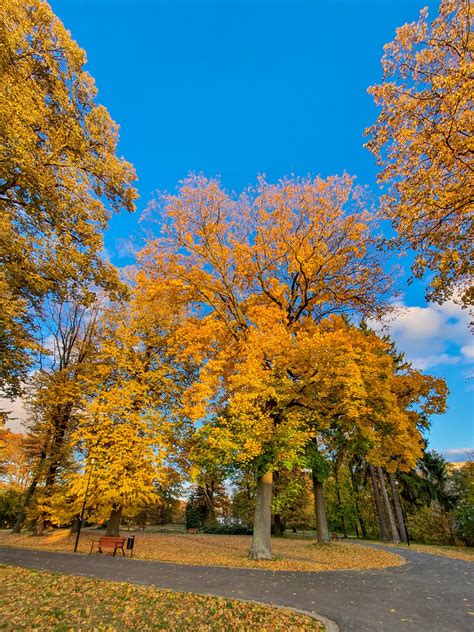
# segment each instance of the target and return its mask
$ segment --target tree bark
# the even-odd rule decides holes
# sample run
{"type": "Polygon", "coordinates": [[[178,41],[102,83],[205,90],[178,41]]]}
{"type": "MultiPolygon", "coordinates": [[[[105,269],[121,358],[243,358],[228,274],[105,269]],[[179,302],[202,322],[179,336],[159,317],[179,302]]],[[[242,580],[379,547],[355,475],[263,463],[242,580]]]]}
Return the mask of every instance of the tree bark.
{"type": "Polygon", "coordinates": [[[122,510],[122,506],[118,506],[113,508],[110,515],[106,532],[106,536],[120,536],[120,525],[122,510]]]}
{"type": "Polygon", "coordinates": [[[335,466],[334,470],[335,482],[335,488],[337,497],[339,518],[341,522],[342,529],[344,537],[347,539],[347,532],[345,520],[342,508],[339,481],[339,466],[335,466]]]}
{"type": "Polygon", "coordinates": [[[380,494],[375,475],[375,471],[373,465],[369,464],[369,472],[371,480],[373,490],[376,509],[377,514],[379,521],[380,528],[382,540],[389,541],[389,535],[384,515],[380,494]]]}
{"type": "Polygon", "coordinates": [[[207,522],[211,523],[213,525],[217,524],[216,510],[215,503],[215,488],[214,481],[211,481],[211,483],[205,483],[203,488],[207,502],[209,513],[207,522]]]}
{"type": "Polygon", "coordinates": [[[400,497],[395,475],[393,473],[389,473],[389,478],[393,500],[398,523],[400,536],[402,541],[406,544],[408,544],[408,538],[406,530],[405,525],[401,504],[400,497]]]}
{"type": "MultiPolygon", "coordinates": [[[[356,482],[354,472],[351,465],[349,467],[351,477],[352,487],[354,495],[354,503],[357,515],[357,518],[360,525],[362,535],[363,539],[367,537],[367,532],[364,520],[361,513],[358,500],[358,491],[356,482]]],[[[356,537],[359,537],[358,533],[356,537]]],[[[356,529],[357,531],[357,524],[356,529]]]]}
{"type": "Polygon", "coordinates": [[[280,514],[275,514],[274,517],[274,535],[280,537],[282,537],[284,533],[285,527],[284,523],[282,521],[280,514]]]}
{"type": "Polygon", "coordinates": [[[262,475],[257,481],[256,494],[256,503],[253,530],[253,537],[251,549],[249,553],[249,558],[257,560],[265,559],[272,560],[271,545],[271,515],[272,493],[273,473],[270,469],[262,475]]]}
{"type": "Polygon", "coordinates": [[[318,543],[329,543],[330,541],[324,498],[323,493],[323,483],[319,480],[315,471],[313,469],[312,476],[314,494],[315,510],[317,533],[317,539],[318,543]]]}
{"type": "Polygon", "coordinates": [[[377,470],[380,483],[380,486],[384,500],[389,521],[391,533],[391,538],[393,543],[400,543],[400,538],[392,508],[388,495],[385,483],[383,472],[381,467],[378,467],[377,470]]]}
{"type": "Polygon", "coordinates": [[[16,521],[12,529],[12,533],[16,534],[20,534],[26,519],[27,512],[41,477],[42,468],[46,458],[46,452],[44,449],[40,455],[38,467],[35,476],[31,482],[25,494],[21,509],[16,521]]]}
{"type": "Polygon", "coordinates": [[[12,529],[12,534],[17,534],[21,533],[22,528],[26,519],[26,512],[28,508],[35,491],[38,481],[34,479],[30,484],[26,492],[25,496],[20,512],[12,529]]]}

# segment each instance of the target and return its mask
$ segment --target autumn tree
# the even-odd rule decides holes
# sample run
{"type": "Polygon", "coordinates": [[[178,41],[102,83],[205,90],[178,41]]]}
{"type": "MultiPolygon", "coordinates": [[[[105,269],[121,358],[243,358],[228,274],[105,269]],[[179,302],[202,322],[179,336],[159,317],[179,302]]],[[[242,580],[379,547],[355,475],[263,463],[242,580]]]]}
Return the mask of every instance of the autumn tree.
{"type": "Polygon", "coordinates": [[[412,270],[415,277],[421,278],[426,270],[434,272],[427,294],[428,299],[442,303],[459,292],[463,306],[473,304],[472,208],[474,189],[472,150],[473,121],[472,112],[472,22],[470,0],[441,0],[438,16],[429,24],[427,9],[423,9],[418,21],[400,27],[393,42],[386,45],[383,60],[384,82],[369,89],[381,111],[378,120],[367,132],[371,137],[367,145],[377,158],[382,169],[379,174],[380,183],[387,186],[382,202],[383,215],[390,219],[397,233],[391,245],[400,248],[412,247],[417,253],[412,270]]]}
{"type": "Polygon", "coordinates": [[[304,332],[330,313],[351,310],[376,313],[389,286],[372,237],[373,220],[361,190],[354,186],[352,178],[346,175],[326,179],[286,179],[273,186],[261,178],[257,186],[240,196],[228,195],[215,180],[193,175],[182,183],[177,194],[164,196],[161,205],[164,236],[149,244],[141,258],[143,268],[150,277],[174,279],[188,293],[194,316],[187,319],[180,330],[177,346],[201,365],[200,377],[187,392],[185,402],[189,416],[202,421],[206,440],[217,449],[218,460],[254,470],[257,480],[253,546],[250,555],[258,560],[271,558],[270,535],[273,470],[292,467],[309,439],[306,415],[290,393],[292,378],[285,359],[286,352],[295,358],[307,338],[304,332]]]}
{"type": "MultiPolygon", "coordinates": [[[[329,536],[324,512],[323,481],[332,468],[336,497],[338,493],[338,468],[343,463],[362,458],[368,463],[383,536],[385,536],[383,501],[390,519],[391,506],[387,502],[388,496],[381,468],[386,468],[387,472],[408,471],[413,468],[423,451],[424,441],[422,434],[430,415],[444,411],[446,392],[444,380],[421,374],[394,354],[390,341],[379,337],[365,326],[357,327],[344,318],[332,317],[321,322],[306,346],[306,350],[312,350],[311,361],[304,361],[304,349],[297,356],[302,365],[311,366],[310,375],[292,368],[293,374],[300,374],[300,386],[304,385],[306,396],[305,404],[312,412],[312,419],[308,420],[313,427],[313,434],[307,449],[307,462],[312,471],[316,504],[316,513],[319,541],[327,541],[329,536]]],[[[395,525],[393,515],[389,525],[395,525]]],[[[399,538],[393,529],[394,539],[399,538]]]]}
{"type": "Polygon", "coordinates": [[[28,483],[31,476],[31,469],[24,449],[25,435],[20,433],[15,433],[8,429],[0,429],[0,483],[8,487],[13,487],[20,490],[24,490],[28,483]]]}
{"type": "MultiPolygon", "coordinates": [[[[366,413],[366,431],[362,435],[366,450],[358,453],[367,461],[382,538],[396,542],[400,540],[407,541],[397,485],[396,476],[397,472],[407,472],[414,468],[425,447],[425,440],[423,434],[428,429],[430,416],[443,413],[446,407],[447,387],[443,379],[424,374],[417,370],[398,353],[387,337],[379,343],[385,346],[383,353],[386,368],[382,373],[369,371],[366,375],[370,406],[366,413]],[[387,491],[385,472],[390,484],[392,498],[387,491]],[[392,500],[394,505],[395,513],[392,509],[392,500]],[[388,519],[388,526],[385,520],[386,515],[388,519]]],[[[362,333],[373,339],[374,334],[362,328],[362,333]]]]}
{"type": "Polygon", "coordinates": [[[169,468],[174,454],[179,448],[179,434],[181,427],[178,411],[181,391],[187,384],[188,365],[174,362],[168,351],[167,338],[179,322],[182,301],[174,285],[150,288],[147,281],[138,277],[131,301],[110,306],[101,317],[98,360],[84,404],[85,410],[73,435],[73,445],[82,455],[82,470],[70,477],[69,497],[82,500],[90,474],[91,479],[90,505],[95,516],[109,515],[108,535],[117,535],[122,515],[133,516],[147,505],[159,501],[157,485],[166,483],[170,475],[169,468]]]}
{"type": "Polygon", "coordinates": [[[82,403],[95,367],[97,344],[97,321],[100,310],[99,299],[90,304],[88,298],[82,302],[76,301],[49,301],[43,311],[45,317],[42,327],[49,348],[40,356],[37,370],[28,385],[28,395],[25,400],[28,413],[28,432],[24,441],[24,447],[33,472],[29,486],[25,492],[22,508],[14,528],[14,532],[20,532],[34,497],[40,489],[41,500],[37,513],[37,531],[41,533],[44,522],[48,516],[48,505],[58,479],[73,466],[74,460],[72,453],[71,435],[76,427],[83,408],[82,403]]]}
{"type": "Polygon", "coordinates": [[[39,313],[42,298],[49,294],[61,296],[65,280],[73,281],[80,287],[86,287],[92,282],[109,290],[117,285],[117,273],[102,257],[103,232],[113,211],[134,210],[135,190],[132,185],[135,175],[131,165],[117,156],[118,128],[104,107],[96,103],[97,92],[92,77],[83,69],[87,58],[45,0],[5,0],[0,6],[0,73],[2,78],[0,90],[0,389],[12,397],[20,392],[37,332],[33,317],[39,313]]]}

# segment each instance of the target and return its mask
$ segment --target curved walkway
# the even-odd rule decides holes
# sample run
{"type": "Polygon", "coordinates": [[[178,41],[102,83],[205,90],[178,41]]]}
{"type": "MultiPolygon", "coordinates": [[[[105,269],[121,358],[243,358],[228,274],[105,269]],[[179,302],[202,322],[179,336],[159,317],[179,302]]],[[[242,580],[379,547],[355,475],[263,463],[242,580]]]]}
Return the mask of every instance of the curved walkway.
{"type": "Polygon", "coordinates": [[[206,566],[192,566],[98,555],[89,556],[4,547],[0,547],[0,563],[55,572],[149,585],[158,587],[275,604],[316,612],[336,622],[343,632],[466,632],[474,628],[473,567],[471,563],[434,555],[403,550],[402,555],[408,562],[402,566],[372,571],[278,572],[206,566]]]}

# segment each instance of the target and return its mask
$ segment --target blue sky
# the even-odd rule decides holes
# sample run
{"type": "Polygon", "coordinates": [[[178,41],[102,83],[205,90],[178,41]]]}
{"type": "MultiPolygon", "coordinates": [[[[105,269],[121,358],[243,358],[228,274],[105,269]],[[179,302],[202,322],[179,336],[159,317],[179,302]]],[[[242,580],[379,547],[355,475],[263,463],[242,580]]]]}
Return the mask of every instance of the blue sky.
{"type": "MultiPolygon", "coordinates": [[[[138,244],[142,238],[138,218],[156,189],[172,190],[189,171],[202,171],[209,175],[220,175],[226,188],[239,190],[252,183],[260,172],[274,180],[291,173],[328,175],[346,170],[377,191],[375,160],[363,146],[363,130],[376,119],[376,110],[366,88],[381,79],[382,45],[393,38],[396,27],[414,19],[426,4],[434,17],[438,3],[425,0],[319,1],[209,1],[55,0],[50,4],[88,55],[88,68],[99,88],[99,98],[121,127],[120,152],[135,165],[139,179],[139,213],[114,217],[106,237],[106,251],[117,266],[130,262],[126,252],[128,239],[138,244]]],[[[473,381],[466,380],[474,353],[466,324],[467,318],[455,305],[426,306],[420,283],[407,287],[402,280],[399,285],[407,309],[392,325],[393,336],[416,365],[436,375],[445,376],[451,391],[448,414],[433,420],[429,446],[445,452],[451,460],[464,460],[462,451],[473,446],[473,381]]]]}

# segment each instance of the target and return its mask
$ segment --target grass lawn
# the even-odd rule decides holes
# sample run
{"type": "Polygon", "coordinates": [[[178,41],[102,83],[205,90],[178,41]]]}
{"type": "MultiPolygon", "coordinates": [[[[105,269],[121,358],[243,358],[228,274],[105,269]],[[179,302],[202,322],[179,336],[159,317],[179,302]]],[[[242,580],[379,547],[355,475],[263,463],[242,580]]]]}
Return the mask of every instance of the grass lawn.
{"type": "MultiPolygon", "coordinates": [[[[234,536],[203,534],[140,533],[136,534],[134,557],[145,559],[151,559],[191,565],[212,565],[292,571],[317,571],[347,569],[371,569],[400,565],[404,561],[396,554],[348,542],[335,542],[328,545],[318,545],[307,539],[273,538],[272,545],[274,559],[270,561],[254,561],[247,558],[252,536],[234,536]]],[[[67,529],[61,529],[40,537],[25,534],[13,535],[6,531],[0,531],[0,545],[27,547],[57,551],[73,551],[74,539],[67,529]]],[[[89,552],[91,541],[103,535],[102,531],[83,530],[78,551],[85,553],[89,552]]],[[[134,532],[122,531],[122,535],[126,536],[134,532]]]]}
{"type": "Polygon", "coordinates": [[[190,630],[208,631],[251,630],[274,632],[325,631],[324,626],[311,618],[291,611],[231,600],[163,590],[136,585],[61,575],[12,567],[0,566],[0,630],[83,631],[126,631],[169,630],[186,632],[190,630]]]}

